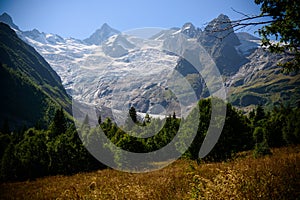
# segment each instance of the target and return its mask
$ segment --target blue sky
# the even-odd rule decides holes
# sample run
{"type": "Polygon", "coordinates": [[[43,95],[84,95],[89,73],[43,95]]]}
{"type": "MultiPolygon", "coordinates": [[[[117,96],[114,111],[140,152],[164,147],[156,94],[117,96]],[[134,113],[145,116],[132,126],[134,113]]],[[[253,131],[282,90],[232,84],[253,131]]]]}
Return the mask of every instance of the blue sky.
{"type": "MultiPolygon", "coordinates": [[[[149,27],[159,27],[163,28],[180,27],[186,22],[191,22],[198,27],[203,28],[205,24],[222,13],[228,15],[232,20],[241,18],[242,16],[232,10],[232,8],[246,14],[260,14],[260,7],[254,3],[254,0],[153,0],[149,1],[143,0],[83,0],[79,1],[75,0],[0,0],[0,13],[6,12],[11,15],[15,23],[22,30],[31,30],[35,28],[46,33],[55,33],[64,37],[72,37],[80,39],[86,38],[90,35],[104,23],[106,22],[112,27],[122,31],[138,28],[149,27]]],[[[253,33],[257,28],[243,30],[253,33]]]]}

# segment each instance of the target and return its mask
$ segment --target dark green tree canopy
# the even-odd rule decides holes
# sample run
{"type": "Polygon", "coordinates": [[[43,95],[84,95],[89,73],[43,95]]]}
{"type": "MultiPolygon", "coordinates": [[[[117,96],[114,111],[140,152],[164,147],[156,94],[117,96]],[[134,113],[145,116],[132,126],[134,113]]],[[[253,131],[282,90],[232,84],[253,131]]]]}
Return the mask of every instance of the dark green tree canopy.
{"type": "Polygon", "coordinates": [[[67,121],[64,113],[63,108],[59,108],[61,109],[56,110],[52,123],[50,125],[51,135],[54,137],[63,133],[67,130],[67,121]]]}
{"type": "Polygon", "coordinates": [[[292,59],[288,62],[282,64],[286,69],[291,70],[300,70],[300,9],[300,5],[298,1],[294,0],[255,0],[255,3],[261,6],[261,12],[260,16],[269,16],[273,19],[271,21],[260,29],[259,28],[259,33],[262,37],[262,44],[268,47],[271,52],[284,52],[291,55],[292,59]],[[271,36],[275,36],[279,42],[273,43],[269,40],[271,36]]]}

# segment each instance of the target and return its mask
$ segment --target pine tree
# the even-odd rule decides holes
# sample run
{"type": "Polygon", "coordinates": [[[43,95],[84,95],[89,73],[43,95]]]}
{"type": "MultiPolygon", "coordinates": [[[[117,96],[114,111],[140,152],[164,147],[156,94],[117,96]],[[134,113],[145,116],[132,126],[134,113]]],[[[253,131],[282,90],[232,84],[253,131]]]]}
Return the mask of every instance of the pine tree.
{"type": "Polygon", "coordinates": [[[101,125],[102,121],[101,115],[99,115],[98,120],[98,124],[101,125]]]}
{"type": "Polygon", "coordinates": [[[90,129],[89,116],[87,113],[83,121],[82,126],[81,128],[87,130],[89,130],[90,129]]]}
{"type": "Polygon", "coordinates": [[[173,119],[176,119],[176,114],[177,113],[173,112],[173,119]]]}
{"type": "Polygon", "coordinates": [[[150,123],[151,121],[151,119],[148,113],[146,113],[144,121],[147,123],[150,123]]]}
{"type": "Polygon", "coordinates": [[[138,122],[137,117],[136,109],[132,106],[129,111],[129,115],[134,123],[137,123],[138,122]]]}
{"type": "Polygon", "coordinates": [[[66,132],[67,128],[67,121],[65,117],[63,109],[62,108],[58,110],[57,110],[55,114],[52,122],[49,128],[52,137],[55,137],[61,134],[66,132]]]}
{"type": "Polygon", "coordinates": [[[254,121],[255,123],[259,122],[259,121],[264,119],[265,118],[265,114],[264,109],[261,105],[258,105],[256,109],[256,114],[254,118],[254,121]]]}
{"type": "Polygon", "coordinates": [[[89,117],[87,113],[83,122],[83,124],[88,125],[89,123],[89,117]]]}

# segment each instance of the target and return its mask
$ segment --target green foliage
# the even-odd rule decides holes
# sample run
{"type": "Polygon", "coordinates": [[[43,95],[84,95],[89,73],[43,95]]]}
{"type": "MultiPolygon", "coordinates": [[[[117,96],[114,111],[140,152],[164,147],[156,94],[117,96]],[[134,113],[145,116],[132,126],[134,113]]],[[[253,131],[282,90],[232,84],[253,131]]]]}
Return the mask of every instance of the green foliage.
{"type": "MultiPolygon", "coordinates": [[[[145,126],[140,127],[136,127],[136,130],[129,129],[131,131],[127,133],[122,130],[123,127],[119,127],[115,124],[108,118],[101,124],[101,128],[106,135],[116,146],[120,147],[125,150],[139,153],[144,152],[149,152],[157,150],[168,144],[173,138],[176,134],[180,123],[180,119],[169,117],[167,118],[163,127],[162,128],[163,120],[158,119],[147,117],[147,124],[145,121],[145,126]],[[143,138],[136,137],[136,136],[151,135],[154,133],[156,133],[154,136],[143,138]]],[[[128,126],[128,124],[125,125],[128,126]]]]}
{"type": "Polygon", "coordinates": [[[270,147],[278,147],[283,146],[289,144],[299,144],[300,140],[299,133],[300,127],[299,118],[300,120],[300,115],[299,108],[295,108],[293,109],[288,106],[280,105],[281,106],[274,107],[272,111],[266,119],[260,125],[264,128],[267,142],[270,147]]]}
{"type": "Polygon", "coordinates": [[[262,141],[264,142],[258,143],[256,144],[253,152],[253,156],[256,158],[267,155],[270,155],[271,153],[270,149],[266,141],[262,141]]]}
{"type": "MultiPolygon", "coordinates": [[[[111,119],[107,118],[96,127],[90,127],[88,114],[87,114],[81,127],[82,142],[78,136],[74,123],[68,122],[63,109],[57,109],[49,126],[48,129],[26,128],[17,132],[15,131],[10,134],[0,134],[1,154],[1,180],[9,180],[30,179],[46,175],[63,174],[70,174],[82,171],[98,169],[106,167],[90,155],[83,144],[88,145],[98,145],[99,141],[99,129],[101,128],[110,141],[116,146],[128,151],[139,153],[151,152],[160,149],[172,141],[180,129],[181,133],[176,148],[185,158],[197,160],[199,151],[207,132],[209,126],[216,127],[220,126],[217,120],[211,123],[211,112],[212,99],[202,99],[198,104],[198,108],[191,111],[190,115],[183,119],[178,118],[175,113],[171,114],[165,119],[159,119],[153,118],[148,115],[145,119],[143,125],[139,124],[128,132],[124,132],[124,127],[118,127],[111,119]],[[195,131],[197,133],[191,145],[187,146],[186,139],[195,131]],[[199,117],[198,126],[194,126],[195,120],[199,117]],[[182,149],[188,149],[185,153],[182,149]],[[197,127],[194,131],[193,127],[197,127]]],[[[202,161],[222,161],[230,159],[237,153],[241,151],[252,149],[255,157],[259,157],[265,155],[270,154],[270,147],[287,145],[288,144],[300,144],[299,134],[300,126],[299,120],[300,116],[300,109],[282,106],[276,107],[268,113],[265,112],[263,107],[259,106],[247,116],[230,105],[226,103],[227,111],[224,126],[220,137],[217,143],[211,152],[202,161]]],[[[117,165],[120,165],[119,159],[126,160],[126,155],[119,153],[115,154],[114,159],[117,165]]],[[[225,103],[219,99],[213,99],[214,105],[218,111],[218,108],[225,103]]],[[[112,148],[109,146],[104,146],[104,148],[112,148]]],[[[216,118],[222,117],[217,115],[216,118]]]]}
{"type": "Polygon", "coordinates": [[[256,109],[254,120],[255,125],[256,124],[260,122],[260,121],[265,119],[265,112],[262,106],[260,105],[258,105],[256,109]]]}
{"type": "Polygon", "coordinates": [[[50,131],[50,137],[53,138],[66,132],[67,126],[67,121],[65,117],[63,109],[62,108],[56,111],[52,122],[49,127],[50,131]]]}
{"type": "Polygon", "coordinates": [[[55,113],[53,120],[47,130],[38,130],[34,128],[30,128],[25,131],[14,132],[12,135],[0,134],[1,154],[1,180],[16,180],[31,179],[42,176],[56,174],[69,174],[81,171],[103,168],[104,166],[89,154],[83,145],[78,135],[74,124],[67,122],[63,109],[58,109],[55,113]]]}
{"type": "Polygon", "coordinates": [[[263,108],[257,107],[255,115],[252,119],[252,125],[254,130],[253,133],[253,139],[256,143],[254,151],[254,156],[257,157],[271,153],[270,152],[270,147],[280,147],[285,145],[294,144],[299,144],[300,142],[299,132],[300,128],[300,122],[299,124],[300,115],[299,108],[295,108],[293,109],[288,106],[281,105],[274,107],[270,113],[266,114],[263,110],[263,108]]]}
{"type": "Polygon", "coordinates": [[[40,128],[47,128],[54,111],[58,108],[62,106],[67,112],[71,112],[71,103],[70,99],[62,85],[59,77],[46,61],[33,48],[21,40],[13,30],[9,28],[6,24],[0,23],[0,89],[1,87],[0,99],[5,100],[1,102],[0,123],[2,125],[6,119],[11,127],[11,131],[19,128],[24,124],[31,127],[35,125],[39,120],[40,128]]]}
{"type": "Polygon", "coordinates": [[[58,135],[56,139],[47,143],[47,150],[50,156],[49,169],[51,174],[71,174],[76,172],[80,170],[87,170],[87,167],[95,168],[91,166],[91,158],[86,151],[82,143],[78,137],[74,124],[71,124],[65,133],[58,135]]]}
{"type": "Polygon", "coordinates": [[[20,170],[20,174],[24,176],[25,175],[31,178],[33,178],[41,176],[47,174],[49,159],[48,152],[47,154],[46,135],[47,135],[44,131],[40,131],[33,128],[29,129],[25,132],[25,134],[24,139],[19,143],[15,146],[15,153],[16,157],[20,163],[19,170],[20,170]]]}
{"type": "Polygon", "coordinates": [[[1,180],[7,181],[10,180],[14,180],[18,178],[17,166],[19,165],[19,161],[15,155],[15,146],[13,143],[9,143],[5,151],[1,161],[1,171],[0,176],[1,180]]]}
{"type": "Polygon", "coordinates": [[[288,144],[299,144],[300,142],[300,108],[296,108],[293,112],[288,113],[288,114],[285,119],[286,119],[286,125],[282,128],[283,136],[284,141],[288,144]]]}
{"type": "Polygon", "coordinates": [[[254,130],[253,134],[253,138],[256,143],[262,143],[262,142],[267,140],[266,137],[266,131],[261,127],[256,127],[254,130]]]}
{"type": "Polygon", "coordinates": [[[262,27],[259,31],[259,33],[262,37],[262,44],[267,47],[273,52],[281,52],[288,51],[288,54],[292,55],[293,59],[288,62],[282,64],[286,69],[291,70],[299,70],[300,66],[300,17],[300,6],[298,1],[290,0],[255,0],[255,3],[261,5],[261,15],[269,16],[272,18],[271,23],[267,25],[262,27]],[[270,41],[270,36],[274,36],[280,41],[275,43],[270,41]]]}
{"type": "MultiPolygon", "coordinates": [[[[219,161],[229,159],[236,153],[240,151],[252,148],[253,144],[251,134],[251,130],[248,119],[235,109],[229,104],[227,104],[227,112],[223,129],[220,137],[217,143],[213,149],[203,160],[210,161],[219,161]]],[[[197,134],[193,142],[184,156],[193,159],[198,159],[198,155],[200,148],[207,133],[209,124],[211,120],[211,99],[204,99],[200,100],[198,105],[200,113],[199,124],[197,134]]],[[[184,130],[187,130],[186,135],[188,138],[189,134],[189,123],[195,123],[191,119],[195,117],[191,115],[191,118],[187,118],[186,123],[184,130]]],[[[217,99],[214,101],[217,111],[221,105],[225,103],[217,99]]],[[[217,122],[215,124],[211,124],[210,126],[219,126],[217,122]]],[[[217,118],[221,116],[216,116],[217,118]]]]}
{"type": "Polygon", "coordinates": [[[285,145],[286,143],[283,138],[283,133],[282,129],[286,126],[286,121],[290,119],[287,118],[287,113],[292,111],[289,109],[287,109],[281,106],[280,108],[276,107],[274,107],[268,119],[265,123],[265,130],[267,133],[268,143],[270,147],[279,147],[285,145]]]}
{"type": "Polygon", "coordinates": [[[120,147],[125,150],[132,152],[141,153],[145,152],[145,145],[144,145],[142,140],[139,140],[139,139],[135,137],[130,137],[128,134],[124,134],[118,141],[116,144],[119,148],[120,147]]]}
{"type": "Polygon", "coordinates": [[[208,156],[208,160],[224,160],[229,159],[238,152],[251,149],[253,148],[253,142],[251,132],[251,127],[248,119],[244,115],[229,104],[227,104],[227,108],[225,122],[221,135],[215,147],[208,156]]]}
{"type": "Polygon", "coordinates": [[[253,138],[256,143],[255,146],[253,154],[255,158],[266,155],[271,154],[270,149],[268,144],[268,140],[266,130],[263,128],[259,126],[257,127],[255,127],[253,134],[253,138]]]}
{"type": "Polygon", "coordinates": [[[190,127],[194,127],[193,124],[195,124],[195,120],[198,114],[196,109],[194,109],[188,117],[184,121],[183,125],[183,129],[184,135],[183,133],[181,139],[180,137],[181,143],[176,145],[178,146],[177,147],[180,152],[184,153],[183,157],[189,158],[192,159],[198,159],[198,154],[202,143],[205,137],[209,125],[211,114],[211,101],[207,99],[203,99],[205,100],[200,100],[198,104],[199,110],[199,125],[197,130],[194,130],[190,127]],[[186,138],[190,138],[190,133],[197,131],[197,133],[191,145],[187,146],[186,142],[186,138]],[[186,152],[182,152],[182,149],[186,149],[187,147],[188,149],[186,152]]]}

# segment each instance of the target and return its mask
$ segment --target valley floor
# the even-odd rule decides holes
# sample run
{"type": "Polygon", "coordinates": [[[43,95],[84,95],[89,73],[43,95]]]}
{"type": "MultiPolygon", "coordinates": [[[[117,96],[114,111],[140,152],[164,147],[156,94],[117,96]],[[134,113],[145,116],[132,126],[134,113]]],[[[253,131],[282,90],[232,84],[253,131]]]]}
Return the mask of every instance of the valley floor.
{"type": "Polygon", "coordinates": [[[272,155],[254,159],[251,152],[245,152],[241,153],[232,161],[220,163],[206,163],[198,165],[196,162],[187,160],[180,160],[161,170],[148,173],[138,174],[126,173],[108,169],[85,173],[81,173],[70,176],[58,176],[46,177],[31,181],[0,184],[0,199],[106,199],[210,199],[296,199],[300,197],[300,145],[287,147],[272,149],[272,155]]]}

